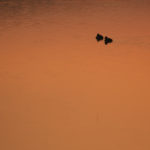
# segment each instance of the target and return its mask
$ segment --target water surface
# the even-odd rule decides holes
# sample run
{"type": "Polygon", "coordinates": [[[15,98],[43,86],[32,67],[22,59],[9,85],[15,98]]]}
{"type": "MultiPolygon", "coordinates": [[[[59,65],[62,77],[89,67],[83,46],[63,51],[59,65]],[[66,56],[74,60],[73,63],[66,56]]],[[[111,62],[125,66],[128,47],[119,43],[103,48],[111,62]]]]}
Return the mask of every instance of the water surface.
{"type": "Polygon", "coordinates": [[[0,139],[0,149],[7,150],[11,149],[14,150],[51,150],[102,150],[127,150],[149,150],[150,146],[149,142],[150,138],[150,112],[149,108],[150,104],[150,66],[150,30],[149,26],[150,4],[149,0],[91,0],[12,0],[0,0],[0,118],[1,122],[0,129],[1,134],[0,139]],[[104,35],[113,38],[114,42],[106,47],[103,42],[98,43],[95,38],[98,32],[104,35]]]}

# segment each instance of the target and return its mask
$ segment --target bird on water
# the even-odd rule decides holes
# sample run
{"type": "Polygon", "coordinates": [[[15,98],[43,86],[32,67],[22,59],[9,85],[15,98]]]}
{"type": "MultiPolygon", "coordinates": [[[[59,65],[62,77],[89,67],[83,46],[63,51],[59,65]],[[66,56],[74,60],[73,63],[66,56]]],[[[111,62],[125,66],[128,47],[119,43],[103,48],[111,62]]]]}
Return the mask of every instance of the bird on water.
{"type": "Polygon", "coordinates": [[[112,39],[106,36],[104,37],[106,38],[102,37],[104,36],[98,33],[96,37],[96,40],[99,42],[103,40],[104,40],[105,45],[109,44],[107,43],[112,43],[114,41],[112,39]]]}

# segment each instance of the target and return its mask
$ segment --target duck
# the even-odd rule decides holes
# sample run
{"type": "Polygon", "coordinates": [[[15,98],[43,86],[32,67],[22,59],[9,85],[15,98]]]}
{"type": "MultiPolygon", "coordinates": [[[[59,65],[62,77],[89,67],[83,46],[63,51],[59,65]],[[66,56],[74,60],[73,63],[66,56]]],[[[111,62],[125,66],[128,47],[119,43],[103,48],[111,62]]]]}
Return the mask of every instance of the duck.
{"type": "Polygon", "coordinates": [[[106,40],[104,41],[106,46],[108,43],[112,43],[114,41],[112,39],[106,36],[105,39],[106,40]]]}
{"type": "Polygon", "coordinates": [[[112,39],[106,36],[105,37],[102,35],[98,33],[97,32],[96,39],[98,42],[99,42],[103,40],[104,40],[104,44],[107,45],[108,43],[112,43],[114,41],[112,39]]]}
{"type": "Polygon", "coordinates": [[[104,37],[98,33],[96,37],[96,38],[98,42],[104,39],[104,37]]]}

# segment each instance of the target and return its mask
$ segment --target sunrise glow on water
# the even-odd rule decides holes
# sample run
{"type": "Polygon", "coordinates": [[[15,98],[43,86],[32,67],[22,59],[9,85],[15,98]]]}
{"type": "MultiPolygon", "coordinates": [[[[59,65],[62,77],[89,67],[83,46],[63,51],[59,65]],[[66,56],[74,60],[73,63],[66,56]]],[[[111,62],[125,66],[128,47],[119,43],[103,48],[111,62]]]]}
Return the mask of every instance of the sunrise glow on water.
{"type": "Polygon", "coordinates": [[[150,44],[150,1],[148,0],[87,0],[0,0],[0,149],[4,150],[150,150],[150,44]],[[97,33],[112,38],[113,42],[105,46],[104,41],[97,42],[96,37],[97,33]]]}

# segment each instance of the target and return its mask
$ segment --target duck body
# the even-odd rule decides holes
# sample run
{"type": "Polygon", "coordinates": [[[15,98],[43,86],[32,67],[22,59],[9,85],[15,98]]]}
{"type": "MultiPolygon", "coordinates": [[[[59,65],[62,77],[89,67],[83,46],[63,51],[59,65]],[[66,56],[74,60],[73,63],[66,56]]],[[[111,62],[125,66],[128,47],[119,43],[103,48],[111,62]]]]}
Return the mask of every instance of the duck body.
{"type": "Polygon", "coordinates": [[[104,39],[103,36],[98,33],[96,37],[96,38],[98,42],[104,39]]]}
{"type": "Polygon", "coordinates": [[[106,36],[105,39],[106,40],[104,41],[106,46],[108,43],[112,43],[114,41],[112,39],[106,36]]]}

